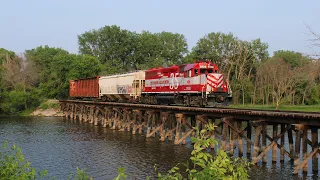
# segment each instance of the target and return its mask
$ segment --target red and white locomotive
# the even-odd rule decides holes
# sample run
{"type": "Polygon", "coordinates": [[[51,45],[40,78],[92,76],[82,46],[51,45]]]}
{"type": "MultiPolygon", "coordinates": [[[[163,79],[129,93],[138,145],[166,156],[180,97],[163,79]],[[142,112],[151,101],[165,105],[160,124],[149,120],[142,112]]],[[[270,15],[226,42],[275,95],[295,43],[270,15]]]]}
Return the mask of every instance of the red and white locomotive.
{"type": "Polygon", "coordinates": [[[223,76],[216,64],[209,61],[199,61],[191,64],[177,65],[166,67],[153,68],[148,70],[140,71],[117,75],[96,77],[96,82],[92,82],[92,78],[88,78],[87,80],[94,84],[98,84],[99,88],[99,91],[95,90],[94,93],[83,95],[83,93],[75,93],[78,92],[83,92],[84,89],[89,89],[85,85],[86,79],[76,80],[70,80],[70,96],[78,98],[90,97],[100,99],[104,101],[132,102],[150,104],[179,104],[187,106],[214,106],[219,103],[226,105],[231,101],[232,93],[228,83],[223,76]],[[81,82],[82,86],[74,84],[80,84],[81,82]]]}
{"type": "Polygon", "coordinates": [[[227,103],[231,97],[231,92],[228,83],[224,78],[216,64],[214,64],[209,61],[200,61],[192,64],[178,65],[165,68],[155,68],[145,71],[145,87],[142,95],[142,99],[146,99],[147,102],[155,104],[183,104],[188,106],[193,105],[205,106],[206,105],[213,105],[217,103],[227,103]]]}

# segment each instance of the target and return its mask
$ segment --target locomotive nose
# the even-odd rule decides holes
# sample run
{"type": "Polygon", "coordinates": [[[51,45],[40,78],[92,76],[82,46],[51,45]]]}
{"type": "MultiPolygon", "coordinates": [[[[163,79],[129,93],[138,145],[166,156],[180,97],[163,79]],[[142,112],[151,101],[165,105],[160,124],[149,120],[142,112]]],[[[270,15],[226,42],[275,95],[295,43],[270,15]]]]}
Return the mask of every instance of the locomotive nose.
{"type": "Polygon", "coordinates": [[[222,92],[223,79],[223,75],[221,74],[215,73],[211,73],[207,75],[207,79],[208,91],[218,92],[222,92]]]}

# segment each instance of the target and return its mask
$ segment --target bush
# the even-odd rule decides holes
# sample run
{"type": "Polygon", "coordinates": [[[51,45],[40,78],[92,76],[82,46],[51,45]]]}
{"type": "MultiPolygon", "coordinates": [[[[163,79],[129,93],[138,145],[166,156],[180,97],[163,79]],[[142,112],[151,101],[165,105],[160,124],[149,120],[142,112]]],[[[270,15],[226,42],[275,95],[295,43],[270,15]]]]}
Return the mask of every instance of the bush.
{"type": "Polygon", "coordinates": [[[40,109],[45,110],[51,108],[55,109],[59,107],[59,104],[54,102],[46,101],[48,102],[45,102],[40,105],[40,109]]]}
{"type": "Polygon", "coordinates": [[[226,180],[224,179],[233,180],[245,180],[249,178],[248,171],[250,164],[246,159],[242,158],[237,158],[233,159],[229,157],[225,151],[218,149],[216,156],[211,155],[207,150],[210,146],[213,143],[217,144],[217,141],[211,138],[209,134],[213,132],[215,126],[212,124],[207,124],[204,129],[200,131],[196,128],[196,137],[191,138],[193,143],[194,143],[194,147],[190,159],[194,167],[189,168],[187,163],[185,173],[188,178],[184,178],[180,171],[179,173],[180,167],[176,166],[169,170],[167,174],[163,175],[160,173],[158,173],[158,179],[165,180],[170,180],[193,179],[191,180],[200,179],[205,179],[226,180]]]}
{"type": "Polygon", "coordinates": [[[35,168],[32,168],[30,163],[26,161],[25,160],[20,148],[19,148],[15,145],[13,145],[9,148],[7,148],[8,142],[6,141],[3,145],[3,151],[0,152],[0,175],[1,179],[8,179],[21,180],[32,179],[36,179],[40,177],[44,177],[47,175],[47,171],[41,171],[37,173],[35,168]]]}
{"type": "MultiPolygon", "coordinates": [[[[46,170],[42,170],[44,171],[37,172],[35,168],[31,167],[31,163],[25,160],[24,155],[21,150],[22,149],[18,148],[14,143],[9,149],[8,146],[8,141],[4,141],[3,148],[0,152],[0,179],[11,180],[35,180],[39,178],[42,178],[47,177],[48,171],[46,170]]],[[[77,167],[77,172],[74,178],[74,180],[92,180],[85,171],[78,168],[77,167]]],[[[71,173],[68,179],[70,180],[72,178],[72,174],[71,173]]],[[[55,176],[54,178],[51,179],[55,179],[55,176]]]]}
{"type": "Polygon", "coordinates": [[[38,89],[35,88],[31,89],[28,93],[27,102],[28,108],[33,108],[38,107],[43,100],[43,98],[41,98],[40,90],[38,89]]]}
{"type": "MultiPolygon", "coordinates": [[[[16,112],[20,112],[26,109],[27,107],[26,101],[27,99],[28,94],[26,92],[22,91],[10,91],[8,95],[9,95],[10,102],[12,110],[13,109],[15,109],[16,112]]],[[[14,111],[13,113],[15,113],[14,111]]]]}
{"type": "Polygon", "coordinates": [[[40,105],[41,98],[40,98],[38,90],[34,89],[32,89],[28,91],[6,91],[1,93],[0,110],[0,114],[4,114],[11,115],[17,114],[28,109],[33,109],[38,106],[40,105]]]}
{"type": "Polygon", "coordinates": [[[44,103],[40,105],[40,109],[44,110],[48,109],[49,105],[45,103],[44,103]]]}

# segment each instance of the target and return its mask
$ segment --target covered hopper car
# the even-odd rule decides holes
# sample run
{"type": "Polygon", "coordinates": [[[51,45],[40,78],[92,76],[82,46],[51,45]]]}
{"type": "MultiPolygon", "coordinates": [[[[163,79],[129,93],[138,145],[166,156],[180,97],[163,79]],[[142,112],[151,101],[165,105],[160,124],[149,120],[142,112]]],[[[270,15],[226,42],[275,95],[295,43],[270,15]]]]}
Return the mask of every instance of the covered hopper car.
{"type": "Polygon", "coordinates": [[[108,76],[103,76],[99,78],[100,93],[99,96],[101,97],[102,101],[111,101],[132,102],[137,102],[139,98],[140,97],[144,87],[145,76],[145,72],[143,71],[137,71],[137,72],[108,76]]]}
{"type": "Polygon", "coordinates": [[[188,106],[214,106],[218,104],[228,105],[232,98],[232,93],[228,83],[221,72],[217,65],[209,61],[199,61],[191,64],[175,65],[168,67],[162,67],[116,75],[106,76],[75,80],[70,80],[70,97],[85,98],[91,97],[103,101],[124,102],[128,102],[150,104],[182,104],[188,106]]]}

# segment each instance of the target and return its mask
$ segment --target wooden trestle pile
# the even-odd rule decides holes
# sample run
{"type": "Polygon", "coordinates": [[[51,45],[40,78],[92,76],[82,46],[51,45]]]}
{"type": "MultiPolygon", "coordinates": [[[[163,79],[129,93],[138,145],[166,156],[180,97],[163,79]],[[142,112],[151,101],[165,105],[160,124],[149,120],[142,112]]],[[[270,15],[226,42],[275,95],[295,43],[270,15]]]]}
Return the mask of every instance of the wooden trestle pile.
{"type": "MultiPolygon", "coordinates": [[[[231,155],[235,155],[242,157],[245,152],[247,157],[254,163],[267,163],[267,153],[272,150],[272,162],[290,160],[294,161],[295,168],[293,173],[296,174],[302,169],[304,173],[308,171],[308,161],[312,158],[312,169],[316,174],[318,171],[318,157],[320,144],[318,138],[318,129],[320,126],[320,115],[315,113],[310,115],[315,119],[319,118],[318,122],[313,125],[308,124],[297,119],[296,123],[292,117],[289,121],[278,119],[273,119],[262,114],[260,117],[251,113],[245,115],[242,111],[243,116],[226,114],[215,114],[196,112],[184,112],[180,109],[175,110],[175,107],[168,109],[158,108],[139,108],[114,106],[91,103],[76,103],[73,101],[60,101],[61,110],[65,113],[65,118],[72,119],[114,129],[121,131],[129,131],[133,134],[143,134],[147,138],[154,137],[158,137],[161,142],[167,139],[175,144],[185,144],[189,137],[195,134],[193,127],[201,127],[208,122],[213,122],[218,127],[212,133],[211,137],[221,140],[219,146],[224,150],[229,151],[231,155]],[[311,140],[307,137],[311,133],[311,140]],[[276,157],[279,150],[280,157],[276,157]]],[[[214,143],[210,146],[214,149],[214,143]]],[[[273,113],[272,117],[276,117],[273,113]]]]}

